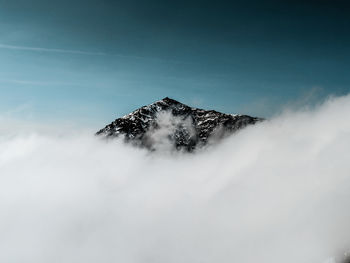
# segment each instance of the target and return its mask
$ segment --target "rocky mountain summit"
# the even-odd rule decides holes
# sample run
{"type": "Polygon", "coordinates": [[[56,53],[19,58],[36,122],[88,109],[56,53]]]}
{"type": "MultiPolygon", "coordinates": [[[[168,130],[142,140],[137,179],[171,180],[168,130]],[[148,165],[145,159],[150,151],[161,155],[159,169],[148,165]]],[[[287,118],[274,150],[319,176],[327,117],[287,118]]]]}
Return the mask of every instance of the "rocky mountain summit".
{"type": "Polygon", "coordinates": [[[166,97],[149,105],[139,108],[129,114],[117,119],[96,133],[96,135],[112,138],[123,136],[126,141],[153,150],[163,147],[173,147],[179,150],[183,149],[188,151],[192,151],[197,147],[202,147],[212,140],[223,138],[223,137],[247,126],[263,120],[262,118],[253,117],[245,115],[226,114],[211,110],[206,110],[190,107],[170,98],[166,97]]]}

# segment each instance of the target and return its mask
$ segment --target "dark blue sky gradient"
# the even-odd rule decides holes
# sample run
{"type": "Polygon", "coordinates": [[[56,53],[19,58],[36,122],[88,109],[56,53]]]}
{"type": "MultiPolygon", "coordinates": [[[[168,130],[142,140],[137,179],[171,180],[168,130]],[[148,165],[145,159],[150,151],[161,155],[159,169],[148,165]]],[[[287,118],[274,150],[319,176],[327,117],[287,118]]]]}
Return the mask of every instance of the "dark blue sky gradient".
{"type": "Polygon", "coordinates": [[[41,119],[56,118],[101,125],[144,104],[169,96],[197,107],[212,108],[226,112],[251,114],[267,117],[279,111],[285,104],[310,98],[316,102],[328,96],[345,94],[350,91],[350,5],[345,1],[189,1],[114,1],[88,0],[80,1],[0,0],[0,112],[15,112],[20,115],[41,119]]]}

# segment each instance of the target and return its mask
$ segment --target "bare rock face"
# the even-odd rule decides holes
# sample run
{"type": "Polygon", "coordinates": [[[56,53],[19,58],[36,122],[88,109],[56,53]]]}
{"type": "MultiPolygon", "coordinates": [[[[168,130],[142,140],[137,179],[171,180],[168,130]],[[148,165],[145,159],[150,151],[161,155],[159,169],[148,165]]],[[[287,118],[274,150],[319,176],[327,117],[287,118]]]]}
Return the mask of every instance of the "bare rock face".
{"type": "Polygon", "coordinates": [[[207,144],[210,139],[218,138],[219,139],[223,137],[247,126],[263,120],[262,118],[252,117],[245,115],[224,114],[213,110],[206,110],[194,108],[188,106],[170,98],[167,97],[161,100],[140,108],[134,111],[129,114],[117,119],[95,134],[109,138],[123,136],[126,141],[153,150],[170,145],[179,150],[183,149],[188,151],[192,151],[197,147],[201,147],[207,144]]]}

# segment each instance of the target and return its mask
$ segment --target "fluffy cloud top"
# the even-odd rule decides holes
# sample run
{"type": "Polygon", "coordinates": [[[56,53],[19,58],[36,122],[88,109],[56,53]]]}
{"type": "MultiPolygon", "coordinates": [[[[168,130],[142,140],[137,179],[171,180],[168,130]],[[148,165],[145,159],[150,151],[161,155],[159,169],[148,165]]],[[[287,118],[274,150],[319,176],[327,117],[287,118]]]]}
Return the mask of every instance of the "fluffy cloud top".
{"type": "Polygon", "coordinates": [[[38,132],[32,127],[26,130],[0,129],[0,262],[72,262],[175,263],[214,262],[240,262],[299,263],[322,262],[339,258],[350,249],[350,149],[350,96],[331,99],[316,109],[287,113],[268,121],[247,128],[218,144],[195,154],[189,154],[158,151],[153,153],[126,145],[117,140],[105,142],[87,133],[57,135],[52,132],[38,132]]]}

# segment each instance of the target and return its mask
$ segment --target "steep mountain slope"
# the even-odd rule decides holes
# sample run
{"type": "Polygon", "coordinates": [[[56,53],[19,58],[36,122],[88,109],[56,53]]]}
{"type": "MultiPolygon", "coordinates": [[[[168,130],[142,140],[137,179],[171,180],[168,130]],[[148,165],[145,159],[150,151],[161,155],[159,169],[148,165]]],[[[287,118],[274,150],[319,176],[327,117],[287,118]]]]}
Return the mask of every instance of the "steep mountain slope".
{"type": "Polygon", "coordinates": [[[177,149],[184,149],[191,151],[208,143],[209,139],[221,138],[227,134],[230,134],[246,126],[263,120],[262,118],[252,117],[245,115],[224,114],[213,110],[205,110],[190,107],[167,97],[161,100],[140,108],[123,117],[117,119],[96,133],[96,135],[104,136],[110,138],[124,136],[126,141],[154,150],[161,147],[173,146],[177,149]]]}

